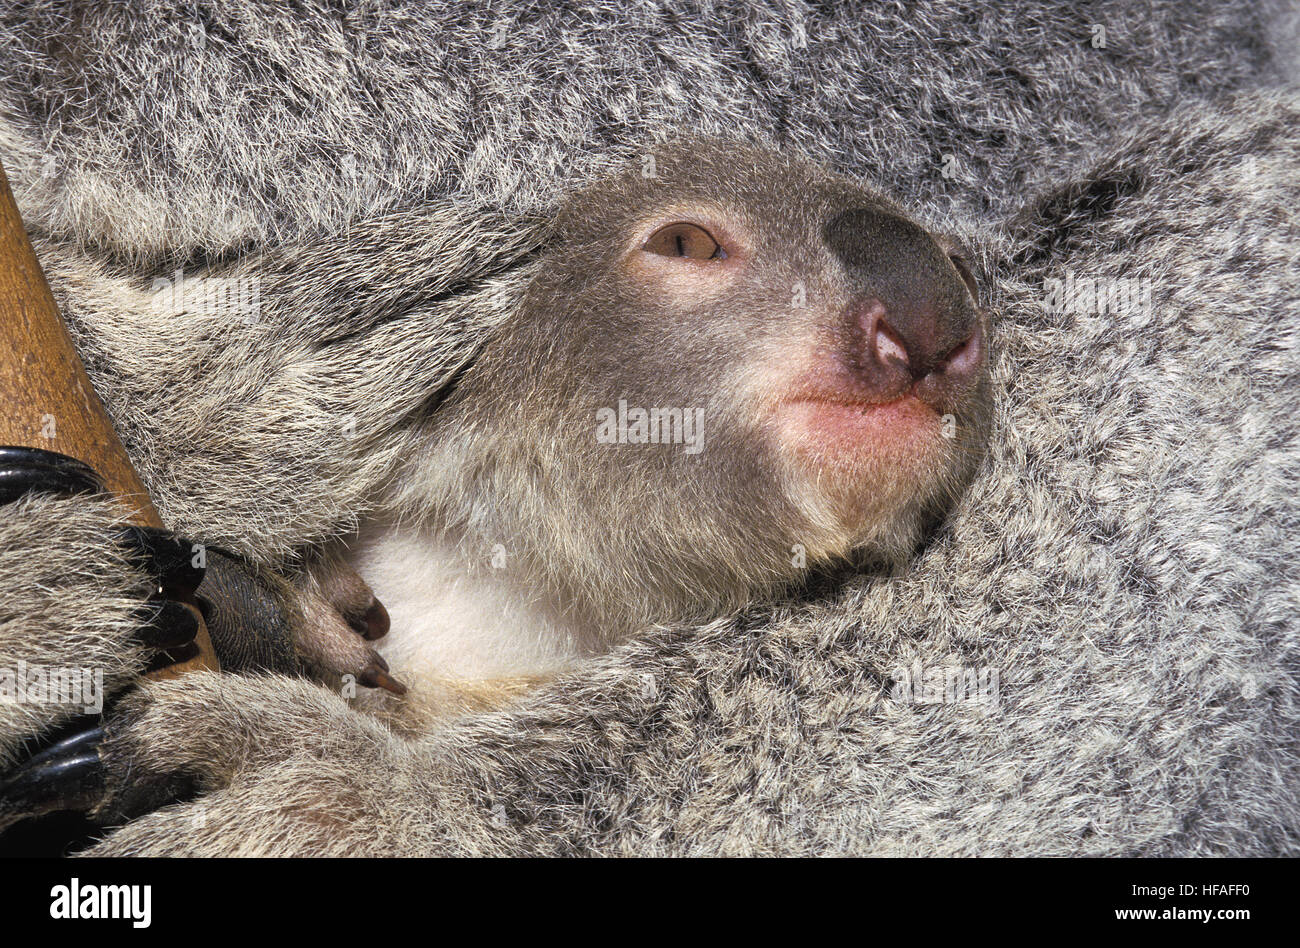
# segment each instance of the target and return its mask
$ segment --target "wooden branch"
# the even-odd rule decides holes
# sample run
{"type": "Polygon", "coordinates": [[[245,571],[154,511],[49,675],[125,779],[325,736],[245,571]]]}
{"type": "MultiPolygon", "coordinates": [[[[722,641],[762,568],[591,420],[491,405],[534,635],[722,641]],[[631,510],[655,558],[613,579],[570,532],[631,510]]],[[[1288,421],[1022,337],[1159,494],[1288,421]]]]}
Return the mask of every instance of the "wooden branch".
{"type": "MultiPolygon", "coordinates": [[[[162,528],[162,521],[128,456],[70,338],[24,228],[4,170],[0,166],[0,399],[6,410],[0,414],[0,444],[39,448],[68,455],[86,463],[98,473],[110,492],[125,504],[134,523],[162,528]]],[[[199,656],[150,674],[150,678],[170,678],[194,668],[219,668],[208,633],[200,614],[198,637],[199,656]]],[[[199,613],[193,601],[186,604],[199,613]]]]}

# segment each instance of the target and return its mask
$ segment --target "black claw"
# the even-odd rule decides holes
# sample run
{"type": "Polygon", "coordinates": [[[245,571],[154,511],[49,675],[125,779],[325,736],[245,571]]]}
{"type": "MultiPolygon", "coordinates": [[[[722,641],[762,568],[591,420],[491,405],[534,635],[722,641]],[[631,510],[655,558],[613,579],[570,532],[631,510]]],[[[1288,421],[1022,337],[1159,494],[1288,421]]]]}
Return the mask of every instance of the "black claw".
{"type": "Polygon", "coordinates": [[[158,575],[161,584],[171,597],[190,595],[198,588],[205,574],[205,569],[194,565],[191,544],[167,530],[152,527],[130,526],[124,529],[125,540],[136,551],[135,558],[140,565],[158,575]]]}
{"type": "Polygon", "coordinates": [[[100,825],[117,825],[194,794],[196,785],[192,777],[184,774],[159,774],[132,770],[129,781],[113,777],[100,747],[108,740],[105,726],[96,725],[58,742],[39,752],[0,778],[0,835],[12,825],[23,820],[58,812],[78,812],[100,825]]]}
{"type": "MultiPolygon", "coordinates": [[[[168,803],[193,790],[189,778],[177,775],[139,777],[110,791],[106,765],[99,749],[106,736],[102,726],[94,726],[45,748],[0,778],[0,832],[22,820],[62,811],[83,812],[102,824],[129,819],[168,803]]],[[[140,609],[136,636],[143,644],[158,651],[149,669],[165,667],[198,655],[199,611],[175,599],[190,601],[205,572],[192,564],[190,544],[163,530],[134,526],[124,530],[124,539],[139,566],[158,577],[158,595],[140,609]]],[[[0,503],[12,502],[30,492],[71,494],[102,493],[105,486],[91,468],[76,459],[48,451],[26,447],[0,446],[0,503]]]]}
{"type": "MultiPolygon", "coordinates": [[[[156,663],[161,667],[185,660],[177,656],[182,652],[196,654],[198,650],[191,645],[198,631],[198,618],[194,611],[173,600],[189,601],[204,578],[204,568],[193,565],[192,546],[167,530],[133,525],[123,529],[123,539],[137,565],[158,577],[157,597],[141,609],[137,638],[145,645],[172,653],[160,656],[156,663]]],[[[104,492],[103,484],[91,468],[79,460],[57,453],[29,447],[0,446],[0,503],[10,502],[32,491],[73,494],[104,492]]]]}
{"type": "Polygon", "coordinates": [[[96,726],[59,742],[40,752],[8,773],[0,783],[0,831],[23,819],[60,811],[89,812],[101,804],[106,796],[105,768],[97,749],[105,735],[102,727],[96,726]]]}
{"type": "Polygon", "coordinates": [[[140,623],[136,631],[137,638],[145,645],[156,649],[167,650],[176,649],[193,641],[198,632],[198,621],[194,610],[178,602],[170,600],[160,600],[148,604],[140,609],[140,623]]]}
{"type": "Polygon", "coordinates": [[[10,503],[30,492],[65,494],[99,493],[104,491],[104,486],[93,470],[82,462],[68,456],[40,449],[16,446],[0,446],[0,503],[10,503]]]}
{"type": "Polygon", "coordinates": [[[100,479],[91,467],[82,461],[60,453],[26,446],[0,446],[0,466],[40,465],[77,473],[88,477],[98,484],[100,479]]]}
{"type": "MultiPolygon", "coordinates": [[[[29,447],[0,446],[0,503],[11,502],[30,492],[75,494],[104,492],[104,485],[92,468],[79,460],[57,453],[29,447]]],[[[124,539],[135,552],[135,558],[139,564],[157,574],[169,593],[174,589],[183,596],[193,593],[203,578],[204,570],[194,565],[191,545],[168,531],[150,527],[130,526],[124,529],[124,539]]]]}

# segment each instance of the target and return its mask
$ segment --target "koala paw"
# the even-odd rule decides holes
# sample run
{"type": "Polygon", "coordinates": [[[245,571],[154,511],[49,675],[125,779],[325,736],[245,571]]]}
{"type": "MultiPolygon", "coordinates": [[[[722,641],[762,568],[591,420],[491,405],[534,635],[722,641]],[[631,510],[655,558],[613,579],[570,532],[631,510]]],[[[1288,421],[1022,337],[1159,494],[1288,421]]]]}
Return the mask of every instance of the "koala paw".
{"type": "Polygon", "coordinates": [[[158,851],[159,832],[170,840],[162,851],[178,852],[207,841],[227,852],[233,844],[247,853],[258,851],[240,824],[256,823],[260,830],[279,825],[274,837],[283,844],[289,824],[297,841],[320,834],[325,840],[361,812],[377,812],[396,773],[409,771],[409,746],[373,717],[354,711],[342,699],[306,680],[269,675],[237,675],[197,672],[169,681],[149,682],[125,697],[105,725],[49,749],[23,766],[0,787],[0,815],[7,807],[30,806],[33,797],[79,805],[100,825],[118,826],[182,797],[201,794],[200,800],[168,807],[113,833],[95,851],[100,854],[158,851]]]}
{"type": "Polygon", "coordinates": [[[0,830],[27,817],[68,810],[109,813],[104,802],[111,797],[119,813],[140,813],[173,799],[183,788],[171,782],[141,782],[131,795],[105,786],[101,755],[102,727],[71,721],[78,711],[99,712],[106,698],[136,683],[139,673],[191,658],[201,610],[224,668],[231,671],[263,671],[312,677],[330,684],[358,684],[402,694],[406,689],[391,677],[382,658],[368,643],[388,632],[388,615],[362,580],[342,563],[317,562],[295,582],[215,548],[203,548],[164,531],[126,524],[93,471],[76,459],[23,446],[0,448],[0,559],[15,588],[0,610],[0,699],[18,686],[24,689],[18,701],[0,701],[0,766],[18,758],[22,749],[64,723],[83,729],[36,753],[15,769],[0,774],[0,830]],[[27,677],[50,668],[64,674],[89,668],[97,674],[94,706],[34,698],[27,677]]]}
{"type": "Polygon", "coordinates": [[[111,832],[91,853],[95,855],[189,855],[379,854],[396,851],[400,829],[384,817],[403,784],[418,780],[419,768],[411,746],[374,718],[351,709],[342,699],[307,681],[273,676],[234,676],[200,673],[178,680],[148,685],[124,701],[120,715],[108,724],[100,752],[110,802],[97,814],[100,822],[111,826],[135,815],[141,787],[190,785],[199,798],[154,812],[111,832]]]}
{"type": "Polygon", "coordinates": [[[184,660],[195,655],[199,616],[193,597],[204,569],[192,561],[191,545],[166,531],[128,524],[125,510],[105,495],[93,470],[75,459],[35,448],[0,446],[0,574],[5,577],[5,595],[0,604],[0,766],[15,760],[25,742],[37,739],[80,713],[100,711],[106,698],[130,685],[142,671],[184,660]]]}
{"type": "Polygon", "coordinates": [[[300,606],[306,621],[298,637],[298,650],[306,662],[316,668],[343,674],[353,673],[360,684],[373,688],[382,688],[400,697],[407,689],[389,674],[388,665],[376,651],[358,640],[358,636],[367,642],[382,638],[390,629],[390,619],[386,609],[369,587],[353,569],[337,558],[320,556],[304,571],[297,585],[300,606]]]}
{"type": "Polygon", "coordinates": [[[364,686],[381,688],[402,695],[406,688],[389,674],[388,665],[369,643],[388,633],[388,613],[360,577],[342,563],[331,561],[315,562],[292,580],[211,546],[207,551],[207,575],[198,595],[222,670],[234,672],[267,671],[285,675],[300,674],[333,685],[346,676],[364,686]]]}

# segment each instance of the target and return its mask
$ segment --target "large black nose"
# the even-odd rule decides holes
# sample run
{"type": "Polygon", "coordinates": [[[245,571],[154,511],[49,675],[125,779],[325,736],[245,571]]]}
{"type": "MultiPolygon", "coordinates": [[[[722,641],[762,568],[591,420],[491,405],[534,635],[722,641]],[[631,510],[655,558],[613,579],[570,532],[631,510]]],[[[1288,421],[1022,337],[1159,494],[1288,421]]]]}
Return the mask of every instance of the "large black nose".
{"type": "Polygon", "coordinates": [[[878,301],[886,323],[906,352],[912,373],[924,374],[933,370],[976,331],[979,316],[967,288],[947,254],[921,226],[885,208],[859,207],[837,214],[824,226],[824,242],[843,264],[853,299],[878,301]]]}
{"type": "Polygon", "coordinates": [[[909,388],[926,400],[947,405],[977,382],[984,356],[978,311],[961,276],[945,252],[922,227],[884,208],[860,207],[838,214],[825,225],[824,240],[842,263],[850,284],[851,302],[842,315],[836,338],[841,339],[841,362],[857,379],[856,384],[874,397],[885,398],[909,388]]]}

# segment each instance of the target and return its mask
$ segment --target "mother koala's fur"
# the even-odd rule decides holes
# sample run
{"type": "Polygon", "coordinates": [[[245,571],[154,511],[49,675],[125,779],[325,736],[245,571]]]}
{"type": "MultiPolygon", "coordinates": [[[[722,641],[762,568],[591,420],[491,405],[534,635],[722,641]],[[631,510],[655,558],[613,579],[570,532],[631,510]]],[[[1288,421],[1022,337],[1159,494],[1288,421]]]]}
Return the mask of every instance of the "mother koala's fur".
{"type": "MultiPolygon", "coordinates": [[[[165,518],[178,529],[273,565],[346,528],[402,454],[407,427],[524,286],[554,195],[637,142],[686,130],[762,137],[856,174],[872,173],[975,241],[994,314],[995,431],[985,469],[920,558],[896,575],[821,575],[804,594],[699,628],[655,629],[496,714],[468,715],[430,733],[398,734],[315,684],[276,678],[200,675],[141,695],[109,752],[141,770],[193,772],[210,793],[112,832],[99,853],[470,853],[1293,854],[1300,850],[1297,678],[1300,281],[1294,228],[1300,197],[1300,105],[1291,91],[1255,91],[1276,67],[1262,38],[1285,11],[1208,6],[1199,22],[1182,5],[1067,7],[1024,3],[1005,13],[940,3],[904,23],[882,14],[745,5],[746,15],[696,21],[623,5],[580,13],[314,13],[300,26],[254,4],[208,6],[198,28],[141,16],[87,12],[48,42],[22,12],[0,11],[0,35],[17,53],[0,71],[0,150],[85,357],[165,518]],[[274,249],[259,325],[218,325],[149,307],[149,277],[178,266],[238,268],[247,249],[274,249]],[[1115,313],[1045,304],[1051,287],[1066,280],[1145,280],[1151,303],[1115,313]],[[924,704],[910,687],[916,668],[996,671],[996,701],[924,704]],[[541,56],[524,52],[567,25],[572,40],[541,56]],[[157,89],[147,118],[128,106],[137,88],[157,89]],[[943,178],[940,158],[949,143],[966,178],[943,178]],[[271,118],[240,111],[270,89],[271,118]],[[1111,24],[1106,50],[1088,45],[1095,22],[1111,24]],[[366,286],[337,282],[337,274],[371,273],[366,286]]],[[[35,498],[0,511],[0,660],[52,655],[98,650],[119,681],[144,659],[123,644],[141,578],[109,555],[112,515],[99,505],[35,498]]],[[[0,753],[59,717],[0,718],[0,753]]]]}

